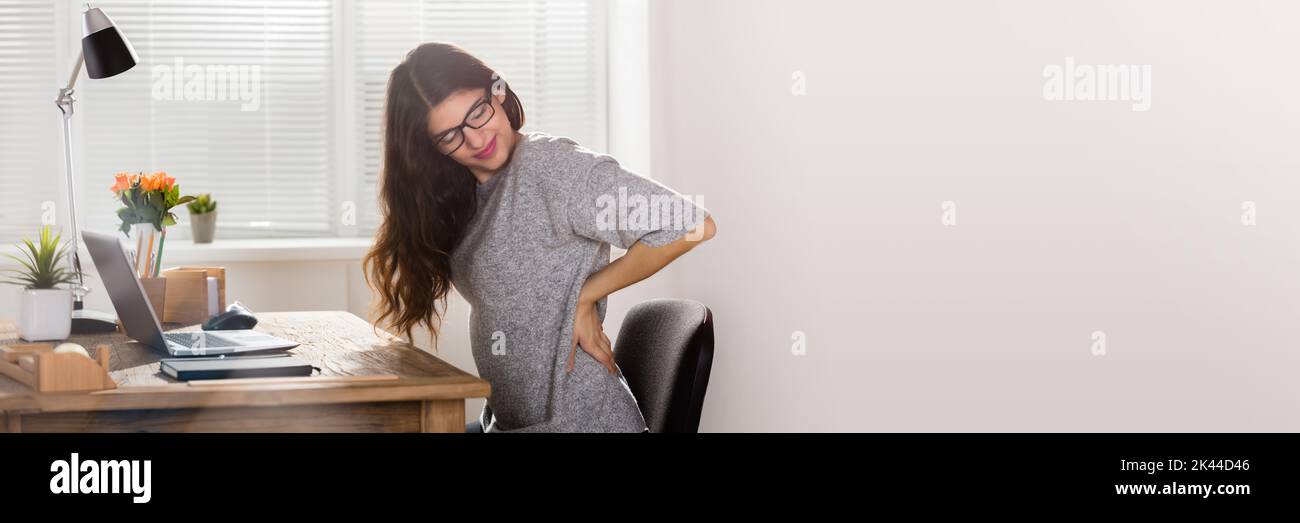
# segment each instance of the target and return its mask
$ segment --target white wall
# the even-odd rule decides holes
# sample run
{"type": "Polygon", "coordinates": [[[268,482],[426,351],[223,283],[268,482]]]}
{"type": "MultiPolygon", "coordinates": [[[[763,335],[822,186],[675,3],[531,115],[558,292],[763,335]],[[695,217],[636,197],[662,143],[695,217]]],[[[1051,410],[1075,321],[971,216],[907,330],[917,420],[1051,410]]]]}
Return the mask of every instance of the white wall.
{"type": "Polygon", "coordinates": [[[1300,4],[1292,2],[934,2],[671,0],[651,4],[654,152],[657,175],[683,192],[703,194],[719,225],[719,236],[676,269],[685,293],[710,304],[717,317],[717,351],[702,429],[738,431],[1292,431],[1300,429],[1300,361],[1294,350],[1300,315],[1300,198],[1297,99],[1300,4]],[[1044,67],[1072,57],[1084,64],[1151,64],[1153,107],[1137,113],[1125,102],[1048,102],[1042,97],[1044,67]],[[958,223],[948,228],[940,222],[942,201],[956,202],[958,223]],[[1257,226],[1241,225],[1243,200],[1257,204],[1257,226]],[[807,356],[792,356],[792,331],[806,333],[807,356]],[[806,73],[807,96],[792,95],[792,72],[806,73]],[[1094,330],[1106,334],[1106,355],[1092,355],[1094,330]]]}

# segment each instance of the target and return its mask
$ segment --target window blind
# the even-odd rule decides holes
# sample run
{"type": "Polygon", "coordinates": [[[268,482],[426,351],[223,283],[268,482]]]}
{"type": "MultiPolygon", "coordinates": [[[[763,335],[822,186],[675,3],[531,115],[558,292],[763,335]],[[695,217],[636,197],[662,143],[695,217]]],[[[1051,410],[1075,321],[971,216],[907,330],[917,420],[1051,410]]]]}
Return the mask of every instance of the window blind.
{"type": "MultiPolygon", "coordinates": [[[[103,0],[93,3],[106,11],[136,48],[141,61],[134,69],[113,78],[78,81],[74,136],[79,206],[82,228],[116,229],[118,204],[108,191],[116,172],[165,171],[178,179],[184,194],[211,193],[219,202],[218,238],[315,237],[345,235],[371,236],[378,224],[375,184],[380,170],[382,101],[389,72],[413,46],[431,40],[460,44],[502,74],[523,101],[528,119],[524,131],[537,130],[569,137],[597,150],[606,148],[604,6],[596,0],[271,0],[103,0]],[[354,204],[356,224],[344,223],[342,204],[354,204]]],[[[53,202],[62,210],[62,146],[54,97],[79,49],[81,4],[55,0],[0,0],[0,239],[9,242],[32,234],[41,221],[41,202],[53,202]],[[57,52],[59,35],[67,36],[63,53],[57,52]]],[[[168,237],[189,238],[188,210],[174,209],[181,223],[168,237]]]]}
{"type": "Polygon", "coordinates": [[[66,76],[71,69],[58,74],[56,67],[56,15],[54,4],[47,0],[0,0],[0,239],[7,245],[18,242],[20,238],[33,238],[42,223],[43,214],[52,209],[51,219],[63,226],[63,218],[57,215],[65,206],[59,188],[64,182],[60,113],[54,104],[60,74],[66,76]],[[48,201],[55,207],[42,207],[48,201]]]}
{"type": "MultiPolygon", "coordinates": [[[[334,187],[332,94],[333,84],[331,1],[327,0],[252,1],[248,0],[106,0],[95,3],[109,14],[134,45],[142,61],[134,69],[115,77],[78,83],[84,102],[77,122],[83,133],[84,160],[78,169],[91,227],[113,229],[119,221],[114,213],[119,205],[108,191],[117,171],[165,171],[181,184],[182,194],[212,193],[218,201],[218,238],[330,236],[337,227],[330,196],[334,187]]],[[[174,210],[183,225],[189,218],[184,207],[174,210]]],[[[188,238],[188,227],[180,226],[169,231],[188,238]]]]}

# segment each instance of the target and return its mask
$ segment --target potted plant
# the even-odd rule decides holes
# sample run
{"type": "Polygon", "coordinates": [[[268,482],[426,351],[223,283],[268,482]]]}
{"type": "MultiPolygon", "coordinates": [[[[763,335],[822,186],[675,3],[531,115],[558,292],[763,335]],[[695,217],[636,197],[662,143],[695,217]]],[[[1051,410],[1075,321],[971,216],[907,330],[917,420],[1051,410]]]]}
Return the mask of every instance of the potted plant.
{"type": "Polygon", "coordinates": [[[217,202],[210,195],[205,193],[198,196],[186,205],[189,211],[193,239],[193,243],[212,243],[215,234],[217,202]]]}
{"type": "Polygon", "coordinates": [[[61,233],[52,237],[49,225],[42,227],[38,240],[39,246],[26,238],[18,248],[24,254],[22,258],[6,253],[8,257],[22,265],[18,268],[8,269],[13,278],[3,282],[23,286],[20,302],[19,320],[17,326],[19,336],[29,341],[64,340],[70,335],[73,300],[72,290],[68,288],[58,288],[59,285],[74,283],[76,279],[74,272],[64,268],[62,264],[70,244],[61,243],[61,233]]]}

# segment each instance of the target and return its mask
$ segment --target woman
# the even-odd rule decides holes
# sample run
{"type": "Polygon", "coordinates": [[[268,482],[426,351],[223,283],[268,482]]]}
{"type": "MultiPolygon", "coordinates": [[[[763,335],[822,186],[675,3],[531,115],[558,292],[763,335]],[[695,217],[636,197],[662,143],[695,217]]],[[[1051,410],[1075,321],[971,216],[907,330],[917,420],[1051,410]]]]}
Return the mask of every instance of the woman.
{"type": "Polygon", "coordinates": [[[480,375],[492,385],[492,393],[478,421],[484,431],[575,431],[644,432],[647,425],[614,360],[609,339],[602,330],[607,295],[645,279],[716,232],[708,212],[670,189],[622,168],[614,158],[588,150],[569,139],[538,132],[521,133],[525,112],[516,94],[486,64],[454,45],[427,42],[411,51],[389,76],[385,113],[384,164],[378,192],[383,219],[363,266],[367,281],[378,295],[377,322],[410,336],[413,328],[423,323],[435,340],[452,286],[471,304],[471,348],[480,375]],[[610,244],[628,249],[626,254],[610,264],[610,244]],[[645,200],[660,203],[659,209],[627,209],[645,200]],[[661,209],[677,209],[680,221],[657,215],[661,209]]]}

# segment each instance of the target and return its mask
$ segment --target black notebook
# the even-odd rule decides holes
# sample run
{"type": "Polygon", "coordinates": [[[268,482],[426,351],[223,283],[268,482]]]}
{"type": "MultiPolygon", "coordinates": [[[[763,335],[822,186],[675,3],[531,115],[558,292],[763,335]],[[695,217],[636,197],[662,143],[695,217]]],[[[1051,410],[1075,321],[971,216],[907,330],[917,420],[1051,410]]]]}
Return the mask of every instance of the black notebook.
{"type": "Polygon", "coordinates": [[[181,381],[212,379],[295,376],[310,376],[314,368],[309,362],[290,354],[276,354],[256,356],[229,356],[163,359],[160,364],[161,370],[165,375],[181,381]]]}

